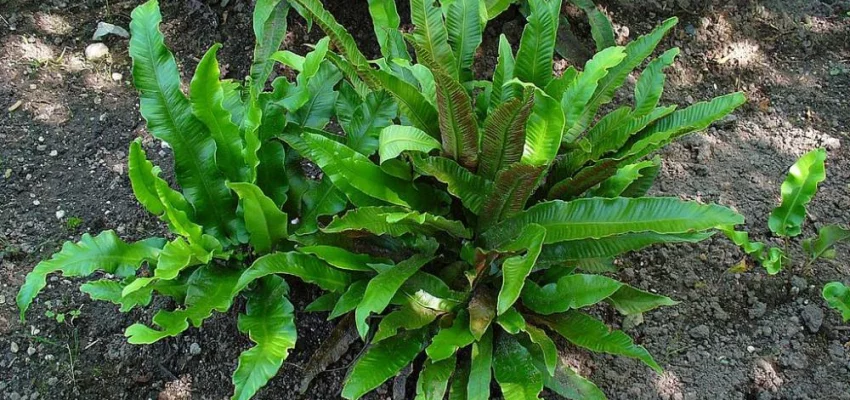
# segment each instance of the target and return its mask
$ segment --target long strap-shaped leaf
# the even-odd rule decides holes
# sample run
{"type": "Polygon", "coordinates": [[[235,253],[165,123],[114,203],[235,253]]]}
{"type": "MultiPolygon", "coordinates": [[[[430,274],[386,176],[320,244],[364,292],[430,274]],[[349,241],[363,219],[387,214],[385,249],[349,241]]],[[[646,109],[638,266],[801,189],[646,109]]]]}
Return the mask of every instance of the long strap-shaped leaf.
{"type": "Polygon", "coordinates": [[[436,109],[416,87],[396,76],[384,71],[373,71],[371,74],[381,87],[386,90],[395,98],[398,103],[400,111],[408,118],[414,126],[427,133],[431,136],[438,139],[441,137],[439,119],[436,109]]]}
{"type": "Polygon", "coordinates": [[[278,274],[285,274],[295,276],[307,282],[313,283],[325,290],[340,292],[346,289],[351,282],[351,275],[344,271],[332,267],[321,260],[313,256],[296,252],[289,252],[285,253],[277,252],[259,258],[247,269],[239,277],[234,289],[234,293],[238,293],[256,280],[269,275],[278,274]]]}
{"type": "Polygon", "coordinates": [[[561,144],[565,121],[565,117],[559,102],[540,89],[535,89],[533,110],[527,121],[523,153],[521,159],[522,163],[534,166],[550,165],[557,156],[561,144]]]}
{"type": "Polygon", "coordinates": [[[342,391],[342,397],[349,400],[355,400],[379,386],[390,378],[396,375],[420,353],[427,336],[427,328],[413,331],[406,331],[398,335],[384,340],[377,344],[370,346],[366,351],[363,356],[359,358],[349,374],[342,391]]]}
{"type": "Polygon", "coordinates": [[[221,44],[214,44],[201,60],[196,69],[190,85],[190,98],[193,114],[206,125],[216,145],[216,164],[228,180],[235,182],[247,181],[249,175],[249,171],[242,154],[244,146],[238,125],[233,122],[231,113],[224,106],[224,93],[220,80],[220,71],[216,56],[221,44]]]}
{"type": "Polygon", "coordinates": [[[368,67],[368,61],[357,46],[354,39],[341,24],[338,23],[331,13],[325,9],[320,0],[291,0],[299,4],[308,12],[312,14],[315,21],[330,38],[332,43],[339,53],[349,61],[357,68],[368,67]]]}
{"type": "Polygon", "coordinates": [[[549,244],[563,241],[606,237],[625,233],[650,232],[665,234],[672,234],[704,231],[718,227],[742,224],[744,220],[743,216],[726,207],[715,205],[706,205],[691,201],[684,201],[677,198],[616,198],[612,199],[586,198],[568,202],[554,201],[541,203],[512,218],[505,220],[484,233],[481,238],[487,248],[497,248],[515,238],[530,224],[538,224],[547,229],[546,243],[549,244]]]}
{"type": "Polygon", "coordinates": [[[818,184],[826,178],[825,166],[826,154],[825,149],[816,149],[804,155],[790,168],[787,176],[781,187],[781,204],[771,212],[768,222],[770,230],[780,236],[794,237],[801,233],[801,228],[806,216],[806,206],[817,192],[818,184]]]}
{"type": "Polygon", "coordinates": [[[427,153],[433,150],[441,148],[441,143],[424,132],[414,127],[397,125],[393,125],[382,129],[379,138],[379,148],[380,162],[383,163],[388,160],[398,157],[402,153],[406,151],[414,151],[427,153]]]}
{"type": "Polygon", "coordinates": [[[541,251],[546,235],[546,230],[540,225],[532,224],[527,227],[516,241],[510,244],[513,247],[520,247],[527,252],[523,255],[514,256],[504,260],[502,267],[503,279],[497,302],[497,315],[502,315],[510,309],[519,298],[525,284],[528,276],[531,272],[541,251]]]}
{"type": "Polygon", "coordinates": [[[526,139],[526,126],[534,104],[534,96],[532,95],[525,99],[514,98],[498,106],[487,118],[484,123],[484,134],[482,139],[478,173],[487,179],[493,180],[498,172],[519,161],[522,157],[526,139]]]}
{"type": "Polygon", "coordinates": [[[471,236],[469,231],[461,222],[447,219],[443,217],[425,213],[421,213],[398,207],[361,207],[350,211],[340,217],[335,217],[322,231],[328,233],[336,233],[361,230],[380,235],[400,236],[410,233],[432,235],[441,231],[460,238],[467,238],[471,236]]]}
{"type": "Polygon", "coordinates": [[[52,256],[50,260],[41,261],[27,276],[17,295],[17,302],[22,322],[29,306],[46,284],[47,275],[54,272],[60,272],[67,277],[81,277],[88,276],[98,270],[123,276],[133,275],[135,271],[143,261],[155,261],[163,244],[161,241],[144,241],[128,244],[120,240],[116,234],[110,230],[93,237],[85,233],[77,243],[67,242],[63,245],[62,250],[52,256]]]}
{"type": "Polygon", "coordinates": [[[375,33],[377,37],[381,50],[382,55],[386,58],[391,59],[399,58],[406,59],[410,59],[404,39],[399,30],[401,20],[397,10],[395,0],[368,0],[370,14],[372,18],[375,33]]]}
{"type": "Polygon", "coordinates": [[[595,43],[598,52],[604,49],[615,45],[615,37],[610,20],[599,10],[592,0],[571,0],[569,1],[583,10],[587,16],[591,29],[591,33],[595,43]]]}
{"type": "Polygon", "coordinates": [[[620,64],[610,70],[608,74],[601,80],[593,95],[587,102],[587,106],[581,114],[576,124],[574,135],[578,135],[591,121],[601,106],[611,101],[617,89],[623,85],[627,76],[651,54],[669,30],[678,23],[678,19],[674,17],[666,20],[649,34],[640,37],[626,46],[625,51],[626,56],[620,64]]]}
{"type": "Polygon", "coordinates": [[[424,175],[432,176],[439,181],[447,184],[449,193],[458,198],[464,206],[474,213],[479,215],[487,194],[491,192],[493,183],[474,174],[450,159],[442,157],[424,157],[412,153],[411,159],[417,172],[424,175]]]}
{"type": "Polygon", "coordinates": [[[438,115],[443,149],[446,154],[468,168],[473,169],[477,166],[478,148],[478,125],[469,95],[459,82],[455,80],[444,72],[439,70],[433,70],[436,84],[437,94],[438,115]]]}
{"type": "Polygon", "coordinates": [[[623,47],[609,47],[596,54],[591,60],[586,63],[584,71],[578,76],[574,84],[566,90],[561,101],[566,119],[564,141],[569,142],[574,142],[587,126],[588,122],[583,120],[583,116],[587,111],[588,105],[599,85],[601,80],[609,74],[609,70],[620,64],[626,55],[623,47]]]}
{"type": "Polygon", "coordinates": [[[665,85],[666,77],[663,70],[673,64],[676,57],[680,52],[678,48],[674,48],[667,51],[657,58],[650,62],[641,74],[635,87],[635,106],[634,117],[640,117],[649,114],[657,106],[665,85]]]}
{"type": "Polygon", "coordinates": [[[235,191],[240,198],[247,231],[250,233],[250,243],[258,253],[268,253],[280,241],[287,237],[288,218],[269,197],[265,196],[260,188],[254,184],[242,182],[230,182],[228,187],[235,191]]]}
{"type": "Polygon", "coordinates": [[[492,111],[505,101],[514,96],[516,91],[516,85],[505,86],[505,83],[515,78],[515,61],[512,48],[505,35],[501,34],[499,39],[498,58],[496,66],[493,74],[492,85],[492,91],[488,111],[492,111]]]}
{"type": "Polygon", "coordinates": [[[538,399],[543,387],[544,374],[534,365],[532,356],[527,349],[520,344],[518,340],[511,335],[500,332],[496,337],[494,345],[493,368],[494,374],[505,400],[533,400],[538,399]]]}
{"type": "Polygon", "coordinates": [[[261,93],[273,69],[274,65],[271,55],[278,50],[286,34],[289,5],[288,1],[282,0],[257,0],[253,15],[253,29],[256,40],[253,61],[250,74],[251,78],[251,84],[255,93],[261,93]]]}
{"type": "Polygon", "coordinates": [[[602,352],[615,355],[620,355],[640,360],[657,372],[662,372],[661,368],[643,346],[636,345],[630,337],[620,330],[611,330],[602,322],[586,314],[576,311],[568,311],[568,312],[540,318],[547,325],[575,345],[597,352],[602,352]]]}
{"type": "Polygon", "coordinates": [[[436,64],[446,71],[451,78],[458,79],[457,61],[451,48],[448,43],[448,36],[441,9],[434,4],[434,0],[410,0],[411,15],[411,19],[415,27],[413,34],[414,39],[419,46],[427,52],[436,64]]]}
{"type": "Polygon", "coordinates": [[[276,374],[291,350],[295,347],[297,335],[294,319],[294,308],[287,298],[288,287],[281,277],[269,277],[262,280],[262,286],[249,295],[245,314],[239,314],[238,327],[240,331],[248,334],[250,338],[256,345],[240,354],[237,368],[232,377],[235,388],[232,400],[248,400],[276,374]]]}
{"type": "Polygon", "coordinates": [[[226,187],[224,177],[218,170],[215,160],[215,142],[204,126],[191,112],[190,104],[180,89],[179,73],[174,57],[166,47],[159,26],[161,19],[157,0],[150,1],[134,9],[130,26],[132,34],[129,51],[133,61],[134,84],[140,92],[140,111],[148,123],[148,128],[154,136],[168,143],[174,151],[176,177],[186,197],[195,209],[198,221],[207,232],[221,239],[234,236],[240,229],[236,213],[236,199],[226,187]]]}
{"type": "Polygon", "coordinates": [[[534,84],[540,88],[544,88],[552,80],[553,72],[553,57],[559,22],[558,16],[561,8],[561,0],[530,0],[529,4],[531,8],[527,24],[523,32],[519,48],[517,53],[515,75],[524,82],[534,84]]]}
{"type": "Polygon", "coordinates": [[[545,245],[537,263],[542,266],[586,259],[604,258],[613,257],[632,251],[636,251],[651,245],[663,243],[695,243],[711,237],[713,233],[662,234],[648,232],[617,235],[598,239],[584,239],[545,245]]]}
{"type": "Polygon", "coordinates": [[[471,67],[473,63],[475,53],[482,41],[482,26],[480,14],[480,0],[457,0],[450,4],[446,16],[446,24],[448,35],[448,41],[453,49],[460,81],[465,82],[473,79],[471,67]]]}
{"type": "Polygon", "coordinates": [[[381,313],[389,304],[391,300],[407,279],[412,276],[427,263],[431,261],[432,257],[423,255],[414,255],[414,256],[395,265],[380,273],[369,281],[362,300],[355,310],[355,320],[357,328],[361,338],[365,338],[369,329],[368,318],[371,313],[381,313]]]}
{"type": "Polygon", "coordinates": [[[493,190],[486,200],[479,217],[479,229],[485,229],[495,223],[510,217],[523,210],[530,196],[538,187],[544,176],[545,168],[519,164],[515,164],[507,169],[500,172],[496,178],[493,190]]]}

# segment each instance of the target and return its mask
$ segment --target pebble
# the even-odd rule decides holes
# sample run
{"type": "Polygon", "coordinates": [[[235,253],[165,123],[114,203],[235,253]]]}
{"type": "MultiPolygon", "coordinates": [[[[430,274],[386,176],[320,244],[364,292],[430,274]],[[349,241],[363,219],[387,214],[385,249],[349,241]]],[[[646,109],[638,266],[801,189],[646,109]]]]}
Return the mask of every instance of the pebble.
{"type": "Polygon", "coordinates": [[[748,345],[746,349],[748,353],[753,353],[757,350],[756,349],[754,346],[750,345],[749,347],[748,345]]]}
{"type": "Polygon", "coordinates": [[[48,154],[52,157],[54,157],[58,155],[58,151],[56,150],[50,150],[52,151],[48,154]]]}
{"type": "Polygon", "coordinates": [[[21,400],[21,395],[16,392],[10,392],[12,393],[8,394],[8,399],[11,400],[21,400]]]}
{"type": "Polygon", "coordinates": [[[58,378],[54,377],[50,377],[47,381],[47,385],[50,386],[52,386],[58,383],[58,378]]]}
{"type": "Polygon", "coordinates": [[[811,304],[804,307],[801,313],[801,317],[804,324],[807,329],[812,333],[818,332],[821,327],[823,323],[824,318],[824,314],[820,307],[811,304]]]}
{"type": "Polygon", "coordinates": [[[5,295],[0,295],[0,305],[5,304],[6,302],[6,300],[5,295]]]}
{"type": "Polygon", "coordinates": [[[703,339],[707,338],[710,334],[710,328],[706,325],[699,325],[689,331],[690,336],[695,339],[703,339]]]}
{"type": "Polygon", "coordinates": [[[59,220],[60,220],[65,217],[66,213],[64,210],[57,210],[55,214],[56,218],[59,220]]]}
{"type": "Polygon", "coordinates": [[[12,342],[10,345],[10,351],[13,353],[17,353],[19,350],[19,346],[16,342],[12,342]]]}
{"type": "Polygon", "coordinates": [[[190,355],[195,356],[199,355],[201,352],[201,348],[199,344],[195,342],[193,342],[190,346],[189,351],[190,355]]]}
{"type": "Polygon", "coordinates": [[[34,200],[33,203],[33,205],[38,206],[41,204],[39,200],[34,200]]]}
{"type": "Polygon", "coordinates": [[[109,49],[104,43],[96,42],[98,43],[93,43],[87,46],[85,50],[85,56],[88,61],[98,61],[103,59],[109,55],[109,49]]]}
{"type": "Polygon", "coordinates": [[[113,72],[111,75],[112,80],[117,82],[122,80],[123,79],[123,75],[121,73],[117,72],[113,72]]]}
{"type": "Polygon", "coordinates": [[[36,353],[36,348],[32,346],[29,346],[27,349],[27,353],[30,357],[31,356],[36,353]]]}

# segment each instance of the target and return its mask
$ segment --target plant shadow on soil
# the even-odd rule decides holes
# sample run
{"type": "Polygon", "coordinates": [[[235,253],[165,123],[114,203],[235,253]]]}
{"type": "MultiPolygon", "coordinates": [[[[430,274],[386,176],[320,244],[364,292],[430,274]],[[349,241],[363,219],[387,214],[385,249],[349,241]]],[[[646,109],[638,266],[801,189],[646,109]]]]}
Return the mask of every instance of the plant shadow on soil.
{"type": "MultiPolygon", "coordinates": [[[[20,399],[109,398],[145,399],[224,398],[231,394],[230,378],[239,352],[250,345],[235,327],[237,303],[231,312],[211,318],[203,327],[151,346],[128,346],[122,334],[125,327],[136,321],[149,321],[159,302],[150,310],[121,314],[111,305],[91,301],[77,290],[81,281],[53,277],[24,324],[19,323],[13,299],[25,275],[38,261],[85,232],[116,229],[126,240],[165,234],[163,227],[134,201],[124,166],[130,141],[141,136],[153,160],[169,171],[170,155],[145,131],[131,84],[126,39],[106,38],[110,53],[106,60],[88,62],[82,54],[99,20],[127,26],[134,1],[0,0],[0,233],[0,398],[20,399]],[[83,312],[75,320],[58,323],[44,312],[66,312],[78,308],[83,312]],[[73,216],[83,222],[78,226],[67,223],[73,216]]],[[[664,101],[684,105],[736,90],[745,90],[751,102],[732,117],[663,150],[664,168],[653,194],[711,201],[735,207],[745,215],[756,239],[770,240],[766,222],[786,170],[800,154],[820,145],[829,149],[828,176],[813,204],[804,235],[813,235],[821,224],[850,222],[849,104],[850,82],[850,3],[841,1],[773,0],[766,1],[604,0],[600,2],[614,21],[621,41],[647,32],[667,16],[680,16],[680,24],[661,47],[681,46],[683,53],[669,76],[664,101]]],[[[613,399],[850,399],[850,333],[818,296],[826,281],[850,279],[847,263],[821,262],[810,277],[793,268],[771,278],[756,266],[739,275],[725,272],[744,255],[725,239],[717,237],[697,245],[660,246],[622,258],[619,278],[640,288],[667,294],[683,303],[647,314],[643,323],[627,331],[652,352],[667,372],[657,376],[634,360],[590,354],[564,344],[563,357],[596,382],[613,399]]],[[[228,2],[163,1],[164,31],[187,80],[204,51],[214,42],[225,43],[220,55],[226,76],[239,78],[247,73],[252,46],[249,2],[238,0],[228,2]]],[[[294,398],[302,373],[300,368],[334,327],[323,314],[297,314],[299,343],[279,374],[257,398],[294,398]]],[[[327,6],[353,34],[369,56],[378,54],[364,1],[327,0],[327,6]]],[[[522,27],[521,14],[511,10],[487,29],[476,72],[488,76],[494,64],[496,39],[502,31],[516,44],[522,27]]],[[[337,399],[346,366],[358,355],[358,343],[328,372],[321,374],[304,399],[337,399]]],[[[308,33],[304,21],[292,17],[285,47],[300,53],[322,36],[317,27],[308,33]]],[[[301,309],[319,294],[312,286],[295,284],[291,295],[297,309],[301,309]]],[[[389,383],[368,398],[390,398],[393,389],[389,383]]],[[[597,313],[616,328],[622,321],[601,308],[597,313]]],[[[616,99],[622,104],[631,100],[625,88],[616,99]]],[[[839,248],[839,259],[850,260],[846,246],[839,248]]],[[[398,8],[405,21],[408,8],[401,1],[398,8]]]]}

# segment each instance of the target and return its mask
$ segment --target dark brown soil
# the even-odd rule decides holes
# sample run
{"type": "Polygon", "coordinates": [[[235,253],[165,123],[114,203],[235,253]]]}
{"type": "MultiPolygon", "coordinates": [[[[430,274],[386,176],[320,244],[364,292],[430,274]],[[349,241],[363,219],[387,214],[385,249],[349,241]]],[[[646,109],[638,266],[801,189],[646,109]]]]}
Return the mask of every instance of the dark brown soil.
{"type": "MultiPolygon", "coordinates": [[[[221,399],[231,394],[230,378],[239,352],[249,343],[236,329],[235,312],[217,316],[179,338],[144,347],[127,345],[122,333],[131,322],[149,319],[153,311],[120,314],[112,305],[92,302],[78,291],[79,282],[53,277],[24,324],[19,323],[13,298],[26,273],[39,261],[82,233],[113,229],[129,240],[163,233],[162,226],[135,203],[124,168],[128,145],[135,137],[145,137],[149,153],[167,168],[169,154],[146,136],[131,85],[126,39],[109,38],[110,58],[99,62],[86,62],[83,52],[99,20],[126,26],[135,1],[0,0],[0,191],[0,398],[221,399]],[[45,311],[64,312],[81,309],[76,320],[59,323],[45,316],[45,311]]],[[[696,1],[686,0],[602,0],[624,40],[645,33],[666,17],[678,15],[682,22],[664,45],[682,47],[682,55],[668,78],[667,103],[687,104],[739,89],[746,92],[751,102],[732,117],[663,151],[664,169],[654,193],[711,201],[735,207],[745,215],[757,239],[769,240],[766,219],[777,198],[785,170],[798,156],[818,145],[829,149],[828,178],[812,205],[804,235],[812,235],[822,223],[850,223],[850,15],[850,2],[835,0],[696,1]]],[[[755,265],[749,272],[733,274],[725,272],[743,258],[741,252],[720,236],[699,245],[658,247],[623,259],[620,277],[631,284],[670,295],[683,303],[645,316],[646,322],[628,331],[654,354],[667,372],[659,376],[632,360],[590,354],[570,348],[562,355],[573,360],[613,399],[850,399],[850,331],[819,297],[821,285],[830,280],[850,280],[848,262],[819,262],[812,276],[800,273],[798,265],[770,278],[755,265]]],[[[219,1],[163,1],[164,31],[186,74],[191,73],[200,56],[214,41],[226,44],[221,53],[228,77],[239,78],[247,73],[251,51],[250,1],[231,0],[222,8],[219,1]]],[[[298,315],[299,342],[295,352],[259,398],[295,398],[302,366],[333,326],[320,315],[298,315]]],[[[370,55],[377,54],[365,1],[328,1],[328,6],[370,55]]],[[[513,11],[488,28],[478,70],[484,76],[492,69],[495,39],[502,30],[515,39],[521,30],[520,15],[513,11]]],[[[357,355],[354,347],[332,372],[321,374],[305,399],[337,398],[346,365],[357,355]]],[[[286,46],[299,53],[322,36],[317,28],[308,33],[304,21],[293,19],[286,46]]],[[[292,296],[299,310],[318,294],[314,288],[295,284],[292,296]]],[[[839,249],[839,260],[850,259],[847,245],[839,249]]],[[[389,387],[372,398],[389,398],[389,387]]]]}

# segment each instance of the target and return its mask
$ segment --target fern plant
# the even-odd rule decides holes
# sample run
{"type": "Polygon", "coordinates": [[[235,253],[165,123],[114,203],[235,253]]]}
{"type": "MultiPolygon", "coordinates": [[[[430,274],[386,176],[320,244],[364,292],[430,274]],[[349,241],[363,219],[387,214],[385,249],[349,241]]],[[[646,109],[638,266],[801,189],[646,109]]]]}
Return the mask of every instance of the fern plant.
{"type": "Polygon", "coordinates": [[[150,0],[132,12],[130,49],[135,87],[140,91],[140,110],[150,133],[173,149],[175,176],[181,190],[175,190],[160,176],[161,170],[147,159],[139,139],[130,144],[128,175],[139,203],[166,223],[174,239],[151,238],[131,243],[122,241],[112,230],[93,236],[85,233],[78,243],[65,243],[61,251],[35,266],[18,293],[17,302],[22,318],[40,291],[45,287],[47,275],[56,272],[75,277],[86,277],[101,273],[114,275],[119,280],[104,278],[85,283],[80,289],[93,299],[114,302],[123,311],[150,305],[153,294],[171,297],[178,306],[172,311],[159,310],[152,319],[153,327],[137,322],[124,332],[131,344],[148,344],[180,334],[191,326],[199,327],[213,312],[227,312],[240,294],[248,298],[244,311],[239,315],[238,326],[255,345],[240,355],[238,366],[233,375],[234,399],[249,399],[275,375],[297,340],[293,307],[287,298],[289,286],[279,275],[295,276],[331,292],[346,290],[351,282],[350,274],[332,267],[311,254],[293,251],[292,234],[309,234],[316,231],[318,217],[342,211],[346,201],[329,182],[309,179],[297,161],[276,138],[287,124],[302,129],[321,129],[332,118],[337,92],[330,90],[342,80],[339,71],[325,59],[328,41],[321,41],[304,57],[278,50],[285,35],[289,3],[279,0],[257,0],[253,26],[256,42],[250,76],[243,82],[221,79],[216,54],[221,45],[213,45],[200,61],[189,84],[189,96],[184,95],[176,62],[159,30],[161,15],[156,0],[150,0]],[[296,59],[298,75],[295,83],[279,77],[273,81],[271,91],[264,91],[277,58],[296,59]]]}
{"type": "Polygon", "coordinates": [[[636,358],[658,372],[662,370],[646,349],[590,313],[597,304],[607,304],[627,317],[676,303],[672,299],[629,286],[604,274],[615,271],[614,257],[657,243],[698,242],[711,236],[714,230],[743,223],[743,217],[728,208],[671,198],[644,197],[660,169],[660,158],[644,159],[676,138],[701,130],[745,102],[743,94],[735,93],[682,109],[658,105],[665,78],[663,69],[673,63],[677,49],[667,51],[647,64],[636,85],[634,107],[623,106],[597,119],[597,113],[677,22],[674,18],[627,46],[602,48],[581,70],[570,68],[561,76],[553,76],[553,55],[559,23],[561,0],[531,0],[528,19],[516,54],[505,37],[500,38],[499,59],[491,81],[475,80],[471,67],[490,11],[478,0],[410,0],[413,33],[402,35],[394,0],[369,0],[370,10],[383,58],[370,63],[347,32],[317,0],[293,0],[326,32],[334,49],[327,54],[349,80],[352,103],[387,93],[396,101],[401,115],[397,123],[381,130],[376,148],[361,149],[348,138],[326,132],[289,130],[280,137],[321,170],[355,207],[335,218],[317,234],[344,246],[355,239],[380,240],[391,249],[348,247],[359,255],[343,255],[313,246],[315,254],[337,267],[357,270],[359,274],[343,294],[322,296],[310,309],[331,311],[331,319],[353,311],[356,330],[370,345],[350,371],[341,395],[349,399],[359,398],[419,359],[423,360],[416,387],[417,398],[488,399],[493,376],[507,399],[537,398],[544,386],[564,397],[578,399],[604,398],[603,392],[560,360],[552,334],[588,350],[636,358]]]}
{"type": "MultiPolygon", "coordinates": [[[[772,275],[777,274],[787,265],[799,268],[802,273],[811,274],[814,263],[821,259],[833,261],[836,257],[836,245],[842,242],[850,241],[850,229],[834,224],[823,225],[818,231],[817,237],[802,239],[800,248],[806,259],[797,265],[791,258],[790,240],[802,234],[802,226],[808,216],[807,206],[816,194],[820,183],[826,179],[826,151],[820,148],[811,151],[802,156],[791,167],[785,180],[781,186],[781,203],[771,211],[768,221],[768,227],[773,234],[784,240],[784,248],[770,247],[760,242],[750,241],[748,233],[729,229],[723,231],[748,254],[761,264],[772,275]]],[[[850,289],[841,282],[830,282],[823,288],[822,295],[829,306],[839,311],[844,321],[850,321],[850,289]]]]}

